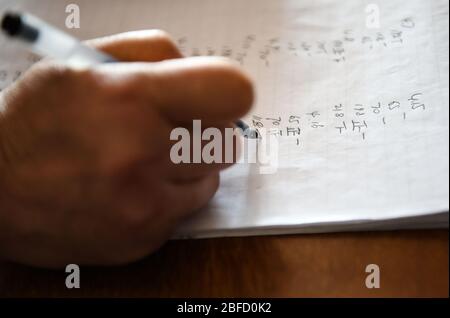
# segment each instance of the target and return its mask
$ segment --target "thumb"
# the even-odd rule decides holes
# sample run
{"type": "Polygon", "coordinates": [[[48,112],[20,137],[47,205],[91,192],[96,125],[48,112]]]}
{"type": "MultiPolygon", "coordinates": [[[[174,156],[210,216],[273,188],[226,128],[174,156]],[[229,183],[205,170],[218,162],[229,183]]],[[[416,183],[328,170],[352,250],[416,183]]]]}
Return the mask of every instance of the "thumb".
{"type": "Polygon", "coordinates": [[[121,61],[130,62],[136,61],[143,62],[156,62],[169,59],[181,58],[182,56],[177,47],[168,34],[159,30],[142,30],[123,33],[87,41],[87,44],[115,57],[116,58],[121,61]]]}

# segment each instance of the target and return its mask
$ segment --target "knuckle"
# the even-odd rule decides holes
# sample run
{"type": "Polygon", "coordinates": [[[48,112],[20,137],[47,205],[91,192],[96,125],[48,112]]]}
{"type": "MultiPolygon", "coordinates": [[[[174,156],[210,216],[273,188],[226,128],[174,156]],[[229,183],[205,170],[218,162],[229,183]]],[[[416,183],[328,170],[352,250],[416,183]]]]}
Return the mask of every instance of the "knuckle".
{"type": "Polygon", "coordinates": [[[39,88],[44,85],[47,88],[51,88],[56,91],[66,90],[68,89],[73,90],[77,89],[84,90],[88,87],[96,88],[92,86],[99,82],[94,73],[88,69],[76,69],[58,63],[50,62],[42,62],[44,63],[39,63],[30,70],[29,77],[34,85],[39,88]]]}
{"type": "Polygon", "coordinates": [[[173,42],[170,35],[165,31],[158,29],[151,29],[153,30],[144,31],[146,36],[147,36],[150,38],[156,39],[170,45],[173,45],[173,42]]]}
{"type": "Polygon", "coordinates": [[[219,187],[220,183],[220,176],[219,174],[215,174],[212,179],[211,189],[211,193],[210,198],[214,196],[214,195],[217,191],[219,187]]]}
{"type": "Polygon", "coordinates": [[[219,184],[219,178],[218,174],[214,174],[206,179],[202,182],[198,186],[197,190],[191,193],[191,201],[192,203],[189,208],[189,211],[185,212],[191,212],[199,209],[203,207],[208,203],[218,190],[219,184]]]}
{"type": "Polygon", "coordinates": [[[137,97],[142,97],[143,93],[143,85],[146,81],[147,75],[145,72],[136,72],[130,71],[125,65],[115,65],[113,68],[109,65],[103,65],[96,68],[91,75],[93,80],[100,90],[113,100],[123,103],[131,102],[135,102],[137,97]]]}
{"type": "Polygon", "coordinates": [[[253,104],[254,96],[254,89],[252,80],[242,69],[228,59],[220,58],[212,63],[213,67],[211,67],[212,74],[210,74],[214,82],[218,82],[219,86],[223,88],[225,93],[230,94],[235,102],[230,104],[230,107],[234,107],[236,114],[241,116],[248,112],[253,104]]]}
{"type": "Polygon", "coordinates": [[[127,35],[131,39],[140,47],[153,53],[156,60],[168,58],[172,58],[181,57],[181,54],[178,49],[175,43],[167,32],[159,29],[153,29],[149,30],[145,30],[128,32],[127,35]]]}
{"type": "Polygon", "coordinates": [[[144,194],[138,196],[138,197],[127,199],[128,203],[125,203],[125,208],[120,209],[118,212],[118,222],[124,233],[127,233],[130,239],[141,237],[143,235],[148,235],[149,229],[159,222],[159,223],[163,220],[162,211],[164,213],[165,203],[168,202],[167,195],[163,191],[153,190],[149,187],[151,189],[145,188],[152,194],[150,197],[144,194]]]}
{"type": "Polygon", "coordinates": [[[59,87],[64,84],[69,80],[71,80],[73,75],[72,71],[68,68],[62,65],[53,63],[43,62],[44,63],[39,63],[32,67],[27,74],[30,79],[35,83],[39,85],[45,85],[48,87],[59,87]]]}
{"type": "Polygon", "coordinates": [[[193,199],[196,204],[195,203],[196,208],[198,208],[202,207],[208,203],[210,199],[214,196],[217,191],[219,187],[219,175],[218,173],[214,173],[214,174],[208,177],[200,184],[198,190],[194,192],[193,197],[193,199]]]}
{"type": "Polygon", "coordinates": [[[119,223],[122,229],[127,235],[130,239],[136,236],[138,236],[148,228],[148,225],[152,218],[153,213],[150,211],[141,209],[137,209],[131,210],[132,209],[127,209],[121,212],[119,223]]]}
{"type": "Polygon", "coordinates": [[[249,111],[253,103],[254,97],[254,91],[253,84],[250,78],[241,70],[235,67],[230,67],[228,71],[229,82],[231,86],[230,90],[234,92],[237,99],[237,106],[241,112],[241,115],[243,115],[249,111]]]}
{"type": "Polygon", "coordinates": [[[167,32],[160,30],[153,30],[153,37],[154,37],[158,40],[159,44],[162,48],[162,49],[168,53],[178,53],[178,49],[175,43],[172,38],[167,32]]]}

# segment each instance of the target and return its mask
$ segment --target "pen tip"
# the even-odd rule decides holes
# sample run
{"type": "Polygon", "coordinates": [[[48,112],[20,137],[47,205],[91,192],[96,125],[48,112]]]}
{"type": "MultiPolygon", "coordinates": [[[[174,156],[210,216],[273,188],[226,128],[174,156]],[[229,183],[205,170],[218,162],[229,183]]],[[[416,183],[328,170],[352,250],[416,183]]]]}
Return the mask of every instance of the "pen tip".
{"type": "Polygon", "coordinates": [[[238,120],[235,124],[242,132],[243,136],[246,138],[254,139],[258,139],[259,137],[257,130],[251,128],[242,120],[238,120]]]}
{"type": "Polygon", "coordinates": [[[251,129],[246,129],[248,130],[244,131],[244,137],[250,139],[259,139],[260,137],[257,130],[251,129]]]}

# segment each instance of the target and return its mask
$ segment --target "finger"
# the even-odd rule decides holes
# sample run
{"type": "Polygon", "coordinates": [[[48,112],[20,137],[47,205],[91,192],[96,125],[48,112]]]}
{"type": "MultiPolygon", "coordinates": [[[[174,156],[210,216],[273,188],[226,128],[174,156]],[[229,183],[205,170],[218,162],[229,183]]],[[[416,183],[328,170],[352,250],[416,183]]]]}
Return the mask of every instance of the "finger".
{"type": "Polygon", "coordinates": [[[122,107],[110,107],[106,105],[86,109],[83,113],[83,121],[78,121],[71,129],[78,137],[83,139],[87,145],[91,145],[90,153],[95,154],[97,172],[107,175],[115,173],[132,165],[144,162],[151,166],[156,161],[164,160],[170,150],[170,141],[169,136],[172,128],[160,114],[153,108],[141,103],[130,102],[122,107]]]}
{"type": "Polygon", "coordinates": [[[172,183],[169,185],[172,197],[171,210],[170,218],[176,222],[179,222],[183,218],[201,208],[205,206],[214,195],[219,187],[220,178],[218,173],[214,173],[191,182],[181,183],[172,183]]]}
{"type": "Polygon", "coordinates": [[[180,52],[168,34],[159,30],[142,30],[123,33],[87,41],[87,44],[95,47],[100,50],[113,56],[120,61],[131,61],[154,62],[170,59],[174,59],[182,57],[180,52]]]}
{"type": "Polygon", "coordinates": [[[238,160],[240,153],[241,132],[231,124],[223,127],[205,127],[202,132],[194,133],[190,130],[190,138],[186,139],[179,139],[173,142],[167,161],[168,170],[167,174],[171,180],[178,181],[183,181],[201,178],[213,173],[217,173],[221,170],[228,168],[238,160]]]}
{"type": "Polygon", "coordinates": [[[118,85],[122,85],[122,91],[129,96],[131,95],[142,99],[150,105],[156,106],[165,117],[177,123],[191,123],[193,119],[199,119],[208,122],[227,122],[236,120],[249,111],[253,101],[253,87],[250,79],[235,65],[222,58],[202,57],[171,60],[153,64],[139,63],[116,64],[113,66],[105,64],[97,67],[97,72],[105,72],[108,78],[119,78],[118,85]]]}
{"type": "Polygon", "coordinates": [[[126,222],[131,226],[131,234],[133,247],[132,254],[136,255],[126,257],[134,259],[141,257],[153,251],[172,234],[178,225],[188,216],[207,204],[209,200],[213,197],[219,186],[219,174],[214,174],[191,183],[179,184],[175,184],[168,182],[162,182],[157,189],[153,188],[154,192],[160,190],[159,195],[156,199],[160,202],[151,201],[156,197],[147,195],[148,200],[142,204],[136,205],[136,202],[142,201],[142,191],[152,191],[152,187],[148,188],[144,183],[130,183],[136,187],[132,189],[128,186],[121,192],[119,204],[122,208],[123,213],[120,219],[125,215],[126,222]],[[131,196],[125,199],[126,202],[124,206],[124,194],[131,196]],[[155,211],[154,207],[159,205],[160,207],[155,211]],[[136,193],[138,193],[137,199],[132,199],[136,197],[136,193]]]}

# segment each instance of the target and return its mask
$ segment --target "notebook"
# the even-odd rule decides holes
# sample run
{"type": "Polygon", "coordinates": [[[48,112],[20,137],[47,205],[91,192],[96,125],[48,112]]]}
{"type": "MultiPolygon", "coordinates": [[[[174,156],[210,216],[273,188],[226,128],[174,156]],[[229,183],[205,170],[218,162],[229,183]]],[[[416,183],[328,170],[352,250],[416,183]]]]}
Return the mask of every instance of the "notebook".
{"type": "MultiPolygon", "coordinates": [[[[222,173],[219,191],[207,207],[197,213],[180,226],[174,237],[184,238],[388,229],[448,227],[449,184],[449,5],[447,0],[378,1],[374,3],[357,0],[340,1],[322,0],[299,1],[293,0],[126,0],[77,0],[81,13],[80,28],[67,31],[82,39],[86,39],[130,30],[156,28],[169,31],[185,56],[208,55],[226,56],[242,66],[254,79],[257,95],[255,106],[245,119],[254,129],[265,129],[278,141],[277,157],[267,163],[240,163],[222,173]]],[[[9,85],[35,61],[25,52],[1,38],[0,63],[0,87],[9,85]]],[[[1,0],[0,10],[7,8],[28,10],[63,29],[66,17],[65,8],[71,1],[19,1],[1,0]]]]}

